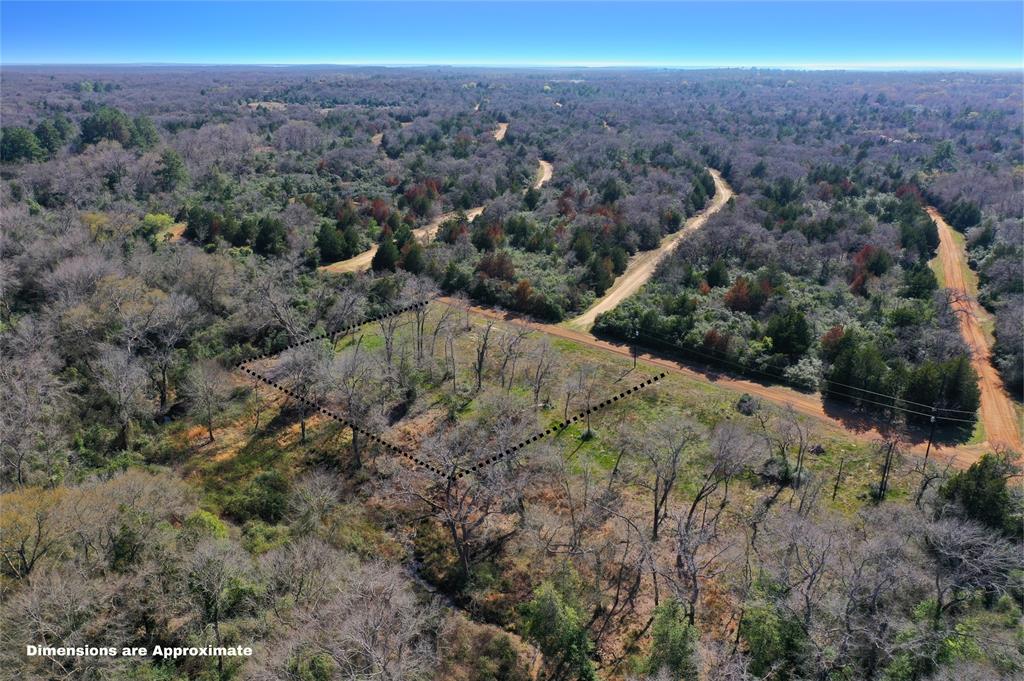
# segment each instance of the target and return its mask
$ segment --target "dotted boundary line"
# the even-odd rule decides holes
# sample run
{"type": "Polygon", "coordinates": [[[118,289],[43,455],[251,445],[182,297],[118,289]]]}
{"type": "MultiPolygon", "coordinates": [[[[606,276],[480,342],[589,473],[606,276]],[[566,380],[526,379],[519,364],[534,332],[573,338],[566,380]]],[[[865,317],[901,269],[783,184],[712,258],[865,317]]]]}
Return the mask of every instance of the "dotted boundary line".
{"type": "Polygon", "coordinates": [[[333,419],[381,446],[390,452],[404,457],[414,463],[438,475],[444,475],[441,471],[430,463],[387,441],[375,433],[364,428],[358,424],[336,413],[309,400],[292,390],[281,385],[246,367],[238,367],[238,369],[254,378],[263,382],[294,399],[305,404],[323,415],[333,419]]]}
{"type": "Polygon", "coordinates": [[[492,465],[513,454],[517,451],[545,437],[562,432],[572,424],[591,414],[633,394],[651,385],[665,377],[666,373],[662,373],[645,381],[635,385],[589,408],[574,415],[566,421],[559,422],[544,430],[537,433],[500,453],[480,461],[472,466],[457,473],[455,477],[459,478],[476,471],[485,466],[492,465]]]}
{"type": "MultiPolygon", "coordinates": [[[[429,298],[349,325],[333,332],[323,332],[289,345],[276,352],[261,353],[240,361],[234,365],[236,369],[272,387],[295,400],[301,402],[315,411],[350,428],[393,454],[398,455],[439,476],[445,476],[444,472],[429,462],[389,442],[377,434],[346,418],[308,399],[249,368],[245,365],[256,361],[275,357],[288,350],[327,338],[333,342],[335,338],[367,324],[423,307],[429,303],[429,298]]],[[[665,377],[667,373],[663,372],[658,375],[641,382],[574,415],[566,421],[559,422],[497,454],[482,460],[468,468],[463,469],[451,476],[457,479],[498,462],[544,437],[562,432],[574,423],[593,413],[633,394],[665,377]]]]}
{"type": "Polygon", "coordinates": [[[328,339],[332,342],[339,336],[359,328],[367,324],[417,309],[426,306],[431,300],[427,299],[398,308],[354,323],[331,332],[325,331],[300,341],[290,344],[278,351],[258,354],[239,361],[235,364],[235,368],[241,369],[247,364],[264,359],[272,358],[294,348],[300,347],[319,340],[328,339]]]}

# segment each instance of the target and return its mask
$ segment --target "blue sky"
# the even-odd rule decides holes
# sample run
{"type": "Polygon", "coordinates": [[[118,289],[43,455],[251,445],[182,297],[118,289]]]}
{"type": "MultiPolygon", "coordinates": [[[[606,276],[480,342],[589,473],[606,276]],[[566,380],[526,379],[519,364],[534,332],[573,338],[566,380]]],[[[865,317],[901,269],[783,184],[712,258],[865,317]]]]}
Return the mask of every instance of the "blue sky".
{"type": "Polygon", "coordinates": [[[819,68],[1024,68],[1024,2],[722,2],[706,3],[348,2],[4,2],[0,3],[0,61],[5,64],[41,63],[362,64],[739,66],[819,68]]]}

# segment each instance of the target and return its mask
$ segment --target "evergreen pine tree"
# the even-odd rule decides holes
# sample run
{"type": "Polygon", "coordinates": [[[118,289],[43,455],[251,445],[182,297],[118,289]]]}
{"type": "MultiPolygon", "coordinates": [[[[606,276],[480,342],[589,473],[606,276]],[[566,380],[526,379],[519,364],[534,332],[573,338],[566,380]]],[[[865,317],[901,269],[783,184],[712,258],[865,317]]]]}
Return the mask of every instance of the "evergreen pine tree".
{"type": "Polygon", "coordinates": [[[399,252],[394,240],[392,237],[388,237],[380,245],[373,258],[371,264],[372,269],[376,272],[389,271],[395,271],[399,258],[399,252]]]}

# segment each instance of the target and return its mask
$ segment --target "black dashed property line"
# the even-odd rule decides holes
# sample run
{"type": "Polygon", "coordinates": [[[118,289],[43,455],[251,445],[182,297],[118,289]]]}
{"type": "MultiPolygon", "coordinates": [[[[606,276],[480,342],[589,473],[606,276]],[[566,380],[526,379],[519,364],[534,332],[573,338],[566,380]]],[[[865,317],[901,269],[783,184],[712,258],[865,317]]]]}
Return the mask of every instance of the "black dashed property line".
{"type": "Polygon", "coordinates": [[[538,440],[553,434],[557,434],[588,415],[608,406],[617,401],[641,390],[664,378],[667,374],[663,372],[658,375],[625,390],[585,410],[574,415],[565,421],[560,422],[539,432],[498,454],[478,462],[468,468],[461,470],[455,477],[460,478],[479,469],[497,462],[538,440]]]}
{"type": "Polygon", "coordinates": [[[314,410],[350,428],[394,454],[399,455],[424,468],[438,475],[443,475],[442,471],[426,461],[385,440],[375,433],[368,430],[346,418],[299,395],[293,391],[280,385],[276,382],[246,367],[239,366],[239,370],[267,384],[281,392],[305,404],[314,410]]]}
{"type": "MultiPolygon", "coordinates": [[[[367,324],[426,306],[432,299],[426,299],[363,320],[331,332],[326,331],[288,345],[279,351],[258,354],[237,362],[235,368],[268,385],[349,428],[394,454],[402,456],[411,462],[439,476],[446,476],[443,471],[419,457],[395,445],[348,419],[299,395],[289,389],[245,366],[256,361],[277,356],[286,351],[326,338],[332,341],[340,335],[347,333],[367,324]]],[[[666,373],[662,373],[625,390],[567,419],[545,429],[501,452],[448,476],[450,478],[462,478],[467,474],[498,462],[519,450],[547,436],[559,433],[583,418],[618,401],[665,377],[666,373]]]]}
{"type": "Polygon", "coordinates": [[[325,331],[300,341],[288,345],[280,350],[251,356],[236,363],[235,367],[241,369],[247,364],[276,356],[291,349],[303,346],[318,340],[327,339],[334,341],[338,336],[348,333],[365,325],[371,323],[417,309],[427,305],[431,299],[426,299],[359,321],[332,332],[325,331]]]}

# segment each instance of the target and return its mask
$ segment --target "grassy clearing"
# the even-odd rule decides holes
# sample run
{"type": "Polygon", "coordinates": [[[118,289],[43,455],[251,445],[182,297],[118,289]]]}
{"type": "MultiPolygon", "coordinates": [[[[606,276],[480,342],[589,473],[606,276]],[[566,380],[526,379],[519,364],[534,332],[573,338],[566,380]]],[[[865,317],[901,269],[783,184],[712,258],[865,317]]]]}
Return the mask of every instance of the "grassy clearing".
{"type": "MultiPolygon", "coordinates": [[[[252,387],[240,387],[217,424],[216,441],[196,447],[196,428],[171,429],[177,449],[191,451],[185,462],[186,475],[199,483],[205,508],[223,514],[236,496],[264,471],[275,471],[291,481],[300,478],[305,471],[319,467],[343,469],[350,455],[350,431],[329,418],[310,417],[307,442],[300,443],[298,413],[274,389],[260,388],[264,403],[259,431],[254,429],[252,387]]],[[[567,462],[569,471],[579,473],[588,468],[605,480],[621,454],[623,465],[631,463],[630,439],[640,442],[653,424],[669,420],[688,419],[698,434],[679,476],[675,502],[682,505],[695,492],[706,463],[706,444],[715,427],[726,419],[743,423],[753,432],[760,432],[758,418],[740,414],[735,407],[739,396],[733,391],[671,373],[662,380],[593,414],[591,435],[585,438],[586,420],[577,421],[545,442],[567,462]]],[[[425,435],[448,417],[467,422],[503,399],[529,408],[533,393],[522,375],[531,364],[525,356],[519,363],[515,383],[502,387],[499,382],[498,337],[514,327],[499,321],[492,329],[492,351],[480,393],[476,392],[473,365],[476,343],[489,321],[481,317],[459,315],[453,341],[456,358],[455,381],[443,371],[444,341],[439,339],[430,358],[434,366],[415,370],[416,397],[400,417],[384,426],[385,438],[415,450],[425,435]]],[[[547,406],[533,410],[536,430],[544,430],[587,408],[587,401],[577,394],[565,402],[565,387],[577,380],[581,370],[592,372],[595,384],[590,404],[594,404],[661,373],[660,369],[641,362],[633,369],[632,359],[562,339],[551,339],[557,354],[553,376],[541,396],[547,406]]],[[[810,445],[820,445],[824,453],[807,455],[805,465],[821,499],[839,513],[852,514],[864,504],[870,485],[878,480],[881,457],[872,447],[808,419],[801,419],[810,429],[810,445]],[[831,496],[840,462],[844,471],[834,501],[831,496]]],[[[400,555],[369,507],[356,502],[334,526],[332,543],[359,552],[385,545],[396,556],[400,555]]],[[[381,362],[385,344],[379,325],[369,324],[336,345],[338,356],[358,351],[381,362]]],[[[753,476],[734,482],[729,492],[741,507],[752,507],[766,492],[760,480],[753,476]]],[[[395,338],[396,361],[412,362],[412,324],[401,327],[395,338]]],[[[889,499],[906,498],[914,493],[916,477],[896,471],[889,499]]],[[[432,304],[427,327],[429,333],[442,308],[432,304]]],[[[787,489],[779,499],[788,502],[798,491],[787,489]]],[[[763,404],[762,413],[777,414],[782,410],[763,404]]],[[[639,505],[648,503],[641,493],[631,494],[639,505]]],[[[540,332],[530,333],[528,343],[540,342],[540,332]]]]}
{"type": "MultiPolygon", "coordinates": [[[[571,462],[571,469],[579,470],[586,464],[598,470],[610,471],[618,455],[617,431],[624,429],[641,439],[650,425],[665,419],[689,418],[701,427],[704,439],[723,419],[739,420],[755,431],[760,427],[757,418],[740,415],[734,407],[739,396],[734,391],[675,374],[670,374],[656,384],[595,414],[592,420],[593,437],[584,440],[585,422],[576,422],[554,439],[563,458],[571,462]]],[[[878,481],[881,458],[873,446],[847,437],[838,429],[824,427],[808,419],[801,419],[811,430],[811,443],[820,445],[824,451],[821,455],[808,454],[805,465],[822,487],[822,495],[837,512],[852,513],[863,505],[870,485],[878,481]],[[840,461],[844,463],[842,478],[833,502],[831,496],[840,461]]],[[[596,401],[660,373],[660,369],[641,362],[634,370],[631,359],[564,339],[553,339],[552,344],[560,353],[560,373],[563,381],[582,365],[596,366],[604,379],[596,401]]],[[[691,493],[702,464],[702,442],[695,445],[694,454],[681,477],[677,496],[682,498],[691,493]]],[[[890,485],[890,499],[907,498],[917,482],[915,477],[896,474],[890,485]]],[[[542,428],[562,420],[564,404],[556,403],[551,410],[542,413],[540,424],[542,428]]],[[[756,480],[738,484],[740,495],[761,494],[754,488],[756,480]]],[[[781,411],[772,405],[763,405],[762,409],[774,414],[781,411]]],[[[474,329],[479,329],[484,320],[472,317],[474,329]]]]}
{"type": "MultiPolygon", "coordinates": [[[[978,276],[976,272],[969,267],[966,255],[957,259],[960,267],[963,279],[967,289],[967,293],[973,297],[976,297],[978,293],[978,276]]],[[[951,230],[959,252],[961,254],[966,254],[967,250],[965,235],[956,230],[951,230]]]]}
{"type": "Polygon", "coordinates": [[[971,435],[967,442],[970,445],[980,444],[986,441],[987,437],[983,422],[979,417],[976,422],[971,435]]]}
{"type": "Polygon", "coordinates": [[[937,256],[929,261],[928,265],[935,275],[938,283],[941,288],[946,288],[947,286],[944,268],[941,257],[937,255],[937,256]]]}

